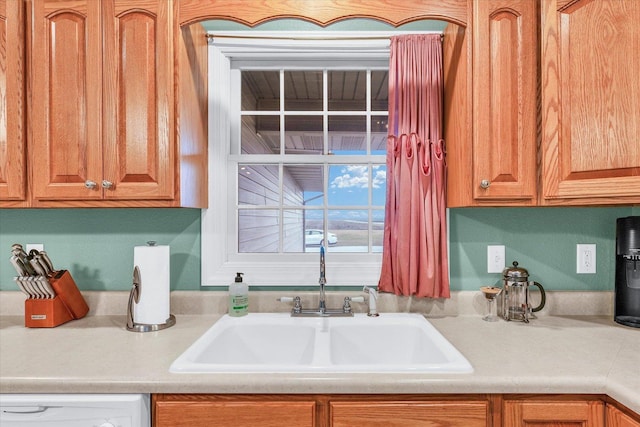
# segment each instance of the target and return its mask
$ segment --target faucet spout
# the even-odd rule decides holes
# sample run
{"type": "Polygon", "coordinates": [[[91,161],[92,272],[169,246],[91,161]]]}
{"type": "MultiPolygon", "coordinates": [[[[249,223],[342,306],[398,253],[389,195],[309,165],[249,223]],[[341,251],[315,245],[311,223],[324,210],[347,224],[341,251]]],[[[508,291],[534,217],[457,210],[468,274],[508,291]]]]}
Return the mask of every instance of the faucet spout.
{"type": "Polygon", "coordinates": [[[324,313],[326,309],[325,294],[325,286],[326,282],[325,269],[325,250],[324,246],[320,246],[320,274],[319,283],[320,287],[319,304],[319,312],[324,313]]]}

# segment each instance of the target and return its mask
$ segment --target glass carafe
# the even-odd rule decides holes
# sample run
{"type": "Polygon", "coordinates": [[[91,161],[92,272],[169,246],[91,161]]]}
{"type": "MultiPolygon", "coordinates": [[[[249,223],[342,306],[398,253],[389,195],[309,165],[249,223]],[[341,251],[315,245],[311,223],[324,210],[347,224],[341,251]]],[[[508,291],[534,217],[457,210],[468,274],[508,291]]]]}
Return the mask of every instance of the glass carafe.
{"type": "Polygon", "coordinates": [[[508,320],[520,320],[528,323],[527,311],[528,313],[528,307],[526,282],[512,282],[508,284],[507,295],[508,300],[507,303],[507,315],[505,318],[508,320]]]}
{"type": "Polygon", "coordinates": [[[539,311],[544,307],[546,300],[544,289],[539,283],[527,280],[529,276],[526,269],[518,267],[517,261],[513,261],[513,267],[507,268],[503,271],[503,288],[500,313],[505,320],[513,320],[522,321],[528,323],[530,318],[534,318],[533,313],[539,311]],[[535,286],[539,288],[541,296],[541,301],[538,306],[532,307],[530,303],[529,286],[535,286]]]}

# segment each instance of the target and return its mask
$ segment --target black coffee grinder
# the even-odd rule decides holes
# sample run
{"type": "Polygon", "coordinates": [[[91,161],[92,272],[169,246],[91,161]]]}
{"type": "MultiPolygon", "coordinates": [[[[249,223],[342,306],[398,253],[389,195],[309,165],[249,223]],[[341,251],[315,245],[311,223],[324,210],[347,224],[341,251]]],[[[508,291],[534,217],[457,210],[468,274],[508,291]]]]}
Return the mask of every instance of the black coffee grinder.
{"type": "Polygon", "coordinates": [[[633,327],[640,328],[640,216],[631,216],[617,219],[616,236],[616,264],[615,287],[615,308],[614,321],[620,324],[633,327]]]}

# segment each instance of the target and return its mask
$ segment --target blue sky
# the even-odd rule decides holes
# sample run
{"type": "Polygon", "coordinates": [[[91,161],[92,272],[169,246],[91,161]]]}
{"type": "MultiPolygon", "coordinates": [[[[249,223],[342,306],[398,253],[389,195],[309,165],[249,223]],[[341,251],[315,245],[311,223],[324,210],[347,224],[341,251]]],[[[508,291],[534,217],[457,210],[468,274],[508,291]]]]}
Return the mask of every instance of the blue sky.
{"type": "MultiPolygon", "coordinates": [[[[366,165],[330,165],[329,170],[328,206],[339,208],[329,210],[329,219],[338,219],[367,221],[368,196],[370,177],[371,175],[372,201],[374,207],[384,208],[386,189],[386,165],[374,165],[370,167],[366,165]],[[342,206],[362,206],[363,209],[339,209],[342,206]]],[[[309,200],[306,206],[322,206],[323,202],[320,192],[306,192],[304,200],[309,200]]],[[[373,221],[383,221],[384,213],[382,209],[379,213],[374,211],[373,221]]],[[[317,216],[308,211],[308,217],[312,218],[317,216]]],[[[317,218],[321,218],[321,212],[318,212],[317,218]]]]}

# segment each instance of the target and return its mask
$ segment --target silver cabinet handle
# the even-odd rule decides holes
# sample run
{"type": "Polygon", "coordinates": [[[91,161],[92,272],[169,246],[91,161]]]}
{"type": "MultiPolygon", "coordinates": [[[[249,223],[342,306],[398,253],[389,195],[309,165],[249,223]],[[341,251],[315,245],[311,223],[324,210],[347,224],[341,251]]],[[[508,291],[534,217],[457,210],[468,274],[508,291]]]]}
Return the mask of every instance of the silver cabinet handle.
{"type": "Polygon", "coordinates": [[[96,186],[97,185],[96,182],[90,180],[86,180],[84,184],[87,189],[94,189],[96,186]]]}
{"type": "Polygon", "coordinates": [[[112,182],[107,180],[103,180],[102,183],[102,187],[106,189],[109,189],[113,187],[113,183],[112,182]]]}
{"type": "Polygon", "coordinates": [[[491,183],[490,182],[489,180],[483,179],[480,184],[480,187],[484,189],[485,189],[489,188],[491,183]]]}

